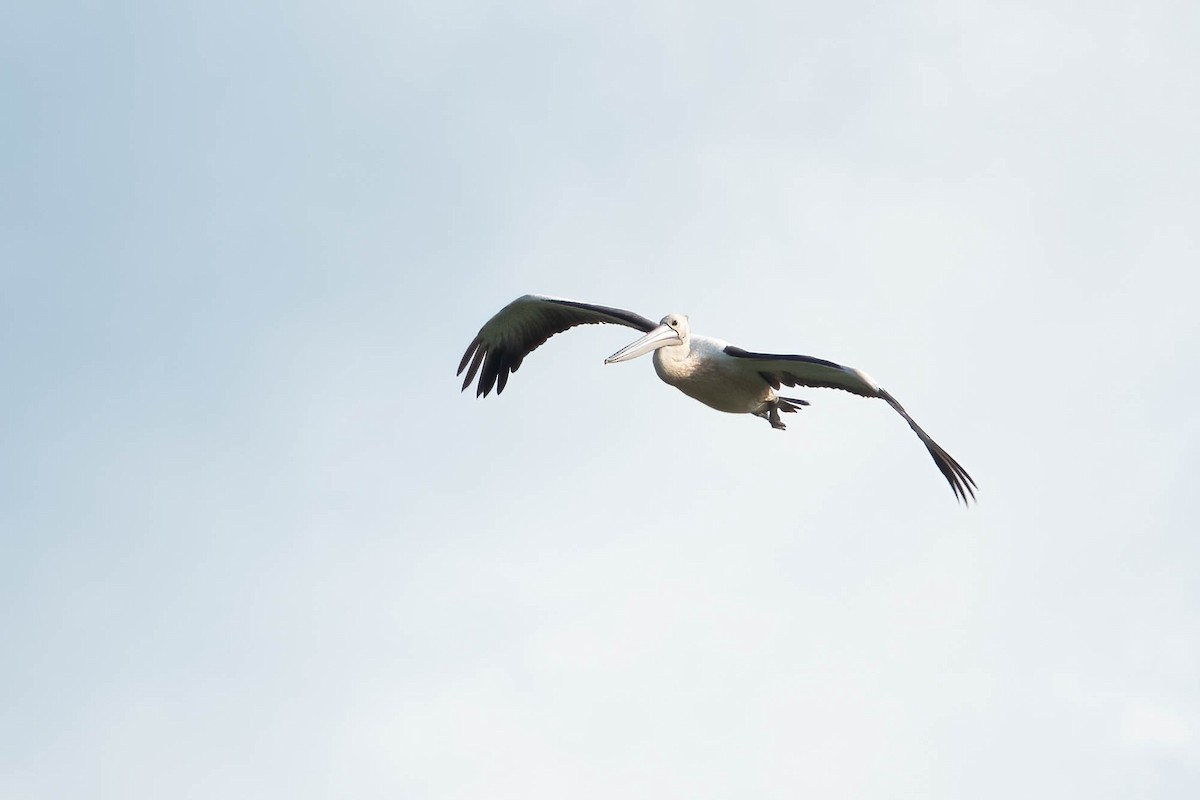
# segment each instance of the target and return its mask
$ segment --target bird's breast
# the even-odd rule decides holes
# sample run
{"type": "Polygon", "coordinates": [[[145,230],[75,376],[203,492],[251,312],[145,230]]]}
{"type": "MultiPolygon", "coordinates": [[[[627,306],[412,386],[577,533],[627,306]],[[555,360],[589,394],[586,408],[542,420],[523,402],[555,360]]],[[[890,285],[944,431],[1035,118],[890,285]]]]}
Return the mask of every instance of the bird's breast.
{"type": "Polygon", "coordinates": [[[654,362],[655,370],[661,380],[677,388],[685,394],[717,410],[732,413],[757,413],[769,399],[772,393],[770,388],[758,374],[747,374],[725,363],[725,359],[715,354],[691,353],[682,358],[659,357],[662,352],[671,348],[663,348],[655,352],[654,362]]]}

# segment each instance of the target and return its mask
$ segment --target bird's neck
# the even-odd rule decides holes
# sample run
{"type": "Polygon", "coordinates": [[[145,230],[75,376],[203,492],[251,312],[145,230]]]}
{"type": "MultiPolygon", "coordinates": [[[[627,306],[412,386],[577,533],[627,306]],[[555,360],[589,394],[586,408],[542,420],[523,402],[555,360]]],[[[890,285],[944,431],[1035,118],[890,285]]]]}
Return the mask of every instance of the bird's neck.
{"type": "Polygon", "coordinates": [[[676,380],[686,377],[690,370],[688,364],[691,347],[689,342],[686,338],[682,344],[661,347],[654,351],[653,360],[656,371],[661,379],[671,384],[676,380]]]}

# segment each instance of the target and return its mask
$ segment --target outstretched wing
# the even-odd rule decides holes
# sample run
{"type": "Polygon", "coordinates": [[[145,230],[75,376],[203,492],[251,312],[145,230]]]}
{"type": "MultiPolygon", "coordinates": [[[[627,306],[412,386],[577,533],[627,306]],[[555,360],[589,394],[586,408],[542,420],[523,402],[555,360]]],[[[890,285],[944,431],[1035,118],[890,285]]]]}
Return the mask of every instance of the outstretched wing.
{"type": "Polygon", "coordinates": [[[904,418],[926,447],[938,468],[949,483],[957,498],[964,502],[975,499],[976,484],[966,470],[925,432],[890,393],[883,389],[865,372],[821,359],[805,356],[752,353],[730,345],[723,351],[747,368],[755,371],[776,390],[782,385],[840,389],[860,396],[883,399],[904,418]]]}
{"type": "Polygon", "coordinates": [[[494,386],[498,395],[503,391],[510,373],[515,373],[527,355],[553,336],[581,324],[617,324],[648,332],[656,327],[656,323],[630,311],[558,298],[533,295],[525,295],[507,305],[486,322],[465,352],[456,374],[467,372],[461,389],[466,390],[478,372],[477,397],[488,395],[494,386]]]}

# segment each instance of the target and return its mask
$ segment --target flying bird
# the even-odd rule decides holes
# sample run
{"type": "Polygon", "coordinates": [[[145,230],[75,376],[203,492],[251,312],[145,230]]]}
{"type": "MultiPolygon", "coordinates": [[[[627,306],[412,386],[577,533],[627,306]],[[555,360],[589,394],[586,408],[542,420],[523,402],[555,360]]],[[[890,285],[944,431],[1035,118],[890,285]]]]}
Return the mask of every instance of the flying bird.
{"type": "Polygon", "coordinates": [[[606,364],[625,361],[653,352],[653,366],[661,380],[710,407],[724,412],[753,414],[768,421],[774,429],[786,429],[779,413],[794,413],[810,403],[804,400],[776,395],[781,386],[840,389],[863,397],[884,399],[903,418],[920,439],[959,500],[965,503],[975,499],[976,484],[965,470],[917,424],[896,399],[861,370],[814,357],[749,352],[721,340],[691,333],[687,315],[670,313],[658,323],[630,311],[547,296],[525,295],[508,304],[484,324],[465,352],[456,374],[467,372],[461,389],[465,390],[478,375],[476,397],[486,397],[494,387],[499,395],[527,355],[553,336],[582,324],[616,324],[640,330],[645,335],[605,359],[606,364]]]}

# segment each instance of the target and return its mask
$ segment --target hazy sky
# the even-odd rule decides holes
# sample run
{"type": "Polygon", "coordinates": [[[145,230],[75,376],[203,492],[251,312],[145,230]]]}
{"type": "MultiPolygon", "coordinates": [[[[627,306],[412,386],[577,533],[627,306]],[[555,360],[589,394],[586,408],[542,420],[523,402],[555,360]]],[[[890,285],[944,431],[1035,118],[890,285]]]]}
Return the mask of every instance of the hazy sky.
{"type": "Polygon", "coordinates": [[[1200,312],[1200,6],[1194,3],[490,3],[12,3],[0,20],[0,798],[947,798],[1191,798],[1200,796],[1200,312]],[[693,329],[754,350],[814,354],[869,370],[975,476],[979,505],[960,507],[918,441],[886,404],[819,389],[782,434],[760,420],[711,411],[657,381],[648,359],[606,367],[601,360],[637,336],[627,329],[585,328],[553,340],[528,359],[500,399],[459,394],[453,368],[478,327],[507,301],[533,291],[663,314],[689,313],[693,329]]]}

